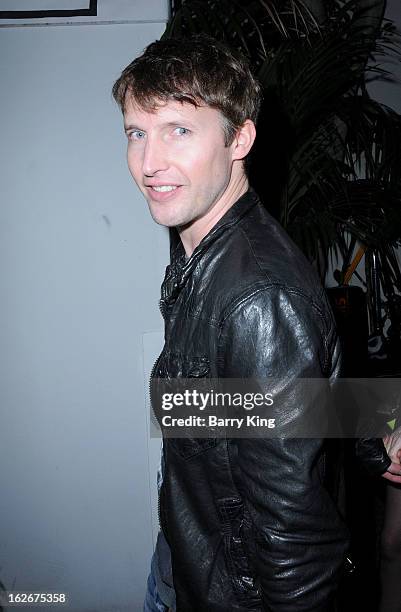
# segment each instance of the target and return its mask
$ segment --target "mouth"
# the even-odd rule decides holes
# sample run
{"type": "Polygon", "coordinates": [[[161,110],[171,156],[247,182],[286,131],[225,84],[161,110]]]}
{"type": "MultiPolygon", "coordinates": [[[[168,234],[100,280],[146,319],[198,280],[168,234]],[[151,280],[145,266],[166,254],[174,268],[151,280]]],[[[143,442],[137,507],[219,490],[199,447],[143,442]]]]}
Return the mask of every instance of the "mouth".
{"type": "Polygon", "coordinates": [[[181,190],[182,186],[178,185],[165,184],[163,185],[145,185],[147,191],[151,199],[157,201],[164,201],[172,198],[181,190]]]}
{"type": "Polygon", "coordinates": [[[151,186],[151,188],[159,193],[168,192],[170,192],[176,189],[177,189],[178,186],[176,185],[162,185],[158,186],[151,186]]]}

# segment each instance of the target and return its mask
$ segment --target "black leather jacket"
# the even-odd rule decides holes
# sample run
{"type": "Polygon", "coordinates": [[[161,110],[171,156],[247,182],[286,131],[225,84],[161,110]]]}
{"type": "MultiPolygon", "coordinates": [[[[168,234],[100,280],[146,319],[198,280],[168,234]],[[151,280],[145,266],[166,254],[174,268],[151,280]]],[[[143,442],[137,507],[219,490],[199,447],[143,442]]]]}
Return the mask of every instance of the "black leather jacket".
{"type": "MultiPolygon", "coordinates": [[[[325,442],[321,439],[220,439],[214,438],[170,439],[164,439],[164,478],[160,493],[160,523],[170,547],[178,612],[228,612],[253,610],[318,612],[331,609],[330,603],[338,582],[347,547],[348,534],[325,484],[325,442]]],[[[153,377],[213,377],[238,378],[275,376],[279,379],[334,377],[338,368],[338,344],[331,313],[324,292],[309,264],[281,227],[266,211],[252,190],[238,200],[202,241],[186,262],[181,242],[175,250],[162,287],[161,311],[165,319],[165,345],[152,373],[153,377]]],[[[294,397],[293,414],[301,414],[306,408],[302,397],[294,397]]]]}
{"type": "Polygon", "coordinates": [[[388,469],[391,464],[391,460],[387,453],[382,438],[359,438],[356,443],[356,455],[360,461],[372,476],[378,476],[384,473],[388,469]]]}

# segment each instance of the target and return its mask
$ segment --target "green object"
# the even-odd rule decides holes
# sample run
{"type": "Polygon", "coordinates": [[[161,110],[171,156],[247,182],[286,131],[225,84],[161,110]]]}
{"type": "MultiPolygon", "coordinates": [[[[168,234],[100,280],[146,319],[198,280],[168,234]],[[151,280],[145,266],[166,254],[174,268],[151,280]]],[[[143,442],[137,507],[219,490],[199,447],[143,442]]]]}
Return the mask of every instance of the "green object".
{"type": "Polygon", "coordinates": [[[393,432],[396,426],[396,419],[394,419],[392,420],[387,422],[387,424],[390,428],[393,432]]]}

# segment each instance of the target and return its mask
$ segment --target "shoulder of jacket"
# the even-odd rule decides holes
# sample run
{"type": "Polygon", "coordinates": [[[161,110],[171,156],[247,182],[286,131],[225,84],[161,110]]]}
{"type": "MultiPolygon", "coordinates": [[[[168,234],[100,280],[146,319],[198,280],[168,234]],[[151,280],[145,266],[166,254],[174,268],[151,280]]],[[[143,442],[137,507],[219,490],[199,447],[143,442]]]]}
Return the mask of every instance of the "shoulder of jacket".
{"type": "Polygon", "coordinates": [[[228,319],[233,318],[248,309],[265,307],[268,310],[274,311],[276,315],[280,316],[280,311],[286,311],[286,317],[290,313],[295,319],[302,313],[310,312],[310,318],[321,318],[323,321],[327,316],[331,317],[331,311],[327,308],[325,292],[322,287],[320,293],[312,294],[302,287],[275,280],[260,278],[248,286],[240,293],[233,293],[230,298],[221,314],[221,325],[228,319]]]}

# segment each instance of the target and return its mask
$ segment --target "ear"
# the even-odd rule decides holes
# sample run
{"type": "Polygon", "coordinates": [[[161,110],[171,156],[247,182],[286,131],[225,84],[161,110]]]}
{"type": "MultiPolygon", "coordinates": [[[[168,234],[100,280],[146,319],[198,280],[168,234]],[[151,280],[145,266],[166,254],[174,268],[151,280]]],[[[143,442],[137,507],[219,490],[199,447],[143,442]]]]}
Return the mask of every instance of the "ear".
{"type": "Polygon", "coordinates": [[[238,130],[235,136],[234,140],[232,144],[232,157],[233,161],[238,160],[244,159],[247,155],[252,147],[256,136],[256,129],[254,124],[252,120],[247,119],[244,123],[238,130]]]}

